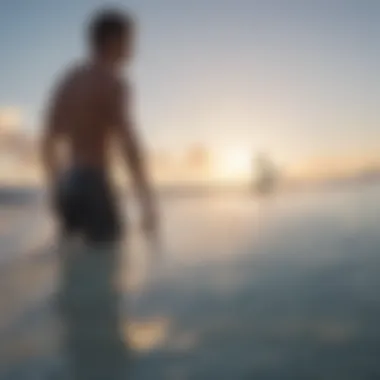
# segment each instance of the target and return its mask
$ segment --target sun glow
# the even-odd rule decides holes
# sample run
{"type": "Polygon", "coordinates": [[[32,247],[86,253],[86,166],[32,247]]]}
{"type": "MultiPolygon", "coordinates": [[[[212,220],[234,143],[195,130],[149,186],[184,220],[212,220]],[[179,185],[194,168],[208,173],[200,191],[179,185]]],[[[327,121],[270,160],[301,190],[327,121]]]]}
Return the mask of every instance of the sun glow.
{"type": "Polygon", "coordinates": [[[216,169],[215,167],[216,174],[219,179],[228,180],[248,180],[251,176],[251,156],[248,151],[243,150],[235,149],[226,151],[221,154],[220,158],[216,164],[216,169]]]}

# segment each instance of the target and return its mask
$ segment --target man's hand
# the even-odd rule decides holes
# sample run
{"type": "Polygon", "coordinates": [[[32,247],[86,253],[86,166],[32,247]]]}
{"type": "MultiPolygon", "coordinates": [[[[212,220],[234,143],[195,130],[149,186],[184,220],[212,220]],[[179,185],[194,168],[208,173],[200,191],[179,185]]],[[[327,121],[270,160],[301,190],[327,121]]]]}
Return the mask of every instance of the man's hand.
{"type": "Polygon", "coordinates": [[[145,199],[146,200],[142,200],[142,228],[145,235],[147,244],[148,244],[150,255],[154,262],[155,262],[159,259],[161,251],[161,238],[160,234],[159,225],[158,215],[156,210],[155,203],[150,196],[145,199]]]}
{"type": "Polygon", "coordinates": [[[143,211],[142,226],[143,230],[147,237],[147,238],[153,242],[158,239],[158,218],[155,207],[154,208],[153,202],[151,200],[143,202],[142,207],[143,205],[143,211]]]}

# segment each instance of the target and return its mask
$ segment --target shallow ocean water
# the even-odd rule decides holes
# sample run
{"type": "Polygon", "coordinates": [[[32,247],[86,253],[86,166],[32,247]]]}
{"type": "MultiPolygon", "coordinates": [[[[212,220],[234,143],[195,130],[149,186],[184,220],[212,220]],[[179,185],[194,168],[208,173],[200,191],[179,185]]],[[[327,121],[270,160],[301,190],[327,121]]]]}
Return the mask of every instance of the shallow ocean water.
{"type": "Polygon", "coordinates": [[[40,200],[6,203],[0,210],[1,275],[0,280],[0,379],[56,379],[75,378],[70,371],[85,379],[117,378],[122,371],[127,371],[132,379],[355,379],[380,379],[378,359],[380,352],[380,303],[378,298],[380,253],[380,185],[363,186],[279,195],[261,200],[240,196],[169,198],[161,201],[163,220],[163,237],[159,260],[150,260],[154,254],[131,222],[127,243],[118,252],[118,256],[72,252],[61,260],[53,243],[51,222],[40,200]],[[121,311],[117,314],[117,289],[121,289],[121,311]],[[109,285],[114,273],[118,274],[118,287],[109,285]],[[74,366],[69,357],[74,357],[78,362],[74,366]]]}

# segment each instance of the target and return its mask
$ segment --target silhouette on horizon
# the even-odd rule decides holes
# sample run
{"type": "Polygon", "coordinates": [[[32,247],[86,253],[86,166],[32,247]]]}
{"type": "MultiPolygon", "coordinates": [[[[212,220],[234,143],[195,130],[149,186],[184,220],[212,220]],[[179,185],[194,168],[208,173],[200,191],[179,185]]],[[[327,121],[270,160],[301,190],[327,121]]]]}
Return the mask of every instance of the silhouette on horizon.
{"type": "Polygon", "coordinates": [[[273,193],[276,189],[279,179],[279,175],[278,170],[275,165],[272,161],[267,155],[261,153],[255,157],[253,161],[253,181],[252,186],[255,193],[259,195],[269,195],[273,193]]]}

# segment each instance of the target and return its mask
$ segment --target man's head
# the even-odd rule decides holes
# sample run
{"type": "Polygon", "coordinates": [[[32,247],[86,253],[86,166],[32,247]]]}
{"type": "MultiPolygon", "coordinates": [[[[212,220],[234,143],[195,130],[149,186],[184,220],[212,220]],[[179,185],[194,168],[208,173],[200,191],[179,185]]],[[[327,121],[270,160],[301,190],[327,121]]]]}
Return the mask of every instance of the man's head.
{"type": "Polygon", "coordinates": [[[106,10],[98,13],[93,19],[90,25],[89,32],[89,38],[91,47],[96,56],[109,61],[114,64],[121,64],[124,62],[129,60],[132,54],[133,46],[134,24],[131,17],[127,14],[119,11],[111,10],[106,10]]]}

